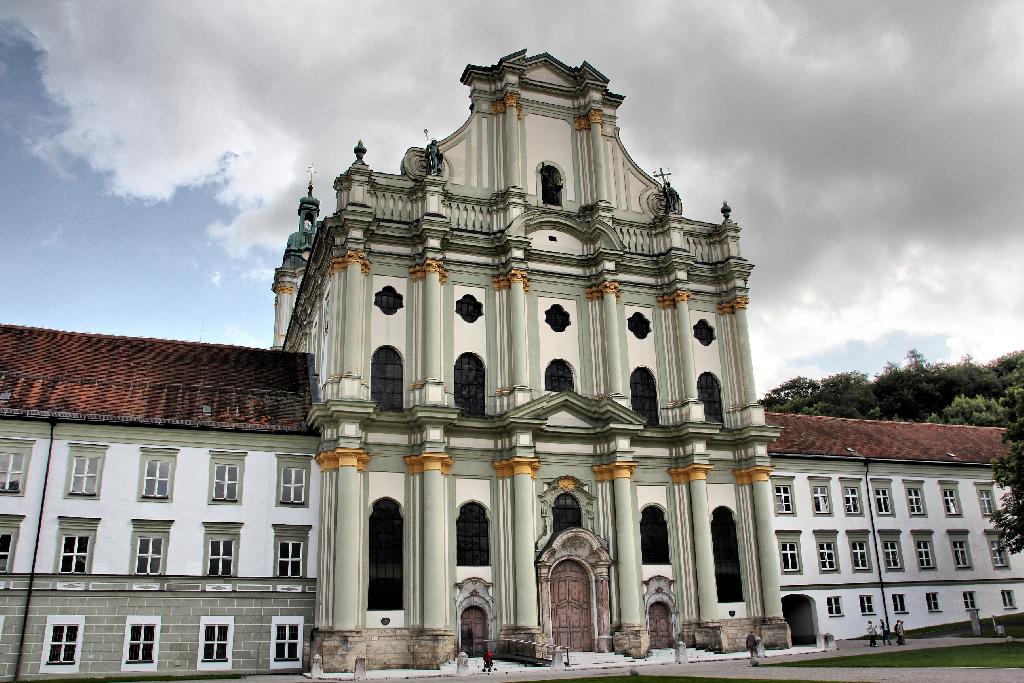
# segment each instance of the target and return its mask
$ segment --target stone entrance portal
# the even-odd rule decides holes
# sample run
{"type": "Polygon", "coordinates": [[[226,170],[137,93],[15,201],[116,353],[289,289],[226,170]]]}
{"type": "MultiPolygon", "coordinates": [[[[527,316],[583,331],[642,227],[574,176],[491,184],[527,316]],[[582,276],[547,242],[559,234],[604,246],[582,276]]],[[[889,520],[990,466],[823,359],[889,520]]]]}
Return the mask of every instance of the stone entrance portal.
{"type": "Polygon", "coordinates": [[[650,605],[648,616],[648,626],[650,637],[650,648],[655,649],[673,648],[672,620],[668,606],[662,602],[655,602],[650,605]]]}
{"type": "Polygon", "coordinates": [[[585,569],[575,560],[566,560],[559,563],[551,572],[551,580],[552,640],[555,645],[574,651],[592,651],[594,643],[593,632],[593,609],[590,586],[590,578],[585,569]]]}

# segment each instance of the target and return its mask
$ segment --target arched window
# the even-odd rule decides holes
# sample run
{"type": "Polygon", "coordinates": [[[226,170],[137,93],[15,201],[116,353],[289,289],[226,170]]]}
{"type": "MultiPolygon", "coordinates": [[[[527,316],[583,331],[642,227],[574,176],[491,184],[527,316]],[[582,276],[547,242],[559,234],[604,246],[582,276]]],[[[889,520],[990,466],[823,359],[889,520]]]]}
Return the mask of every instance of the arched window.
{"type": "Polygon", "coordinates": [[[479,357],[471,353],[463,353],[457,358],[454,368],[454,398],[456,406],[468,415],[485,415],[485,374],[483,364],[479,357]]]}
{"type": "Polygon", "coordinates": [[[403,410],[404,396],[403,363],[400,354],[391,346],[381,346],[374,352],[371,361],[371,399],[378,402],[378,409],[382,411],[399,411],[403,410]]]}
{"type": "Polygon", "coordinates": [[[403,608],[403,522],[399,505],[392,499],[380,499],[374,503],[369,521],[368,596],[367,610],[398,610],[403,608]]]}
{"type": "Polygon", "coordinates": [[[723,423],[723,410],[720,384],[717,378],[710,372],[705,372],[700,375],[697,382],[698,398],[704,405],[705,421],[710,422],[723,423]]]}
{"type": "Polygon", "coordinates": [[[488,522],[485,509],[482,505],[473,502],[462,505],[456,522],[457,540],[457,566],[486,566],[490,564],[489,557],[489,545],[488,522]]]}
{"type": "Polygon", "coordinates": [[[576,498],[572,495],[568,493],[562,493],[555,498],[552,507],[552,512],[553,532],[556,534],[566,529],[573,528],[577,528],[582,526],[582,519],[580,505],[576,498]]]}
{"type": "Polygon", "coordinates": [[[641,539],[641,555],[643,564],[669,564],[668,529],[663,510],[655,505],[649,505],[642,510],[640,525],[641,539]]]}
{"type": "Polygon", "coordinates": [[[744,600],[742,586],[738,545],[736,533],[736,528],[732,513],[728,508],[720,507],[715,509],[712,515],[711,527],[718,602],[740,602],[744,600]]]}
{"type": "Polygon", "coordinates": [[[574,391],[574,383],[571,365],[562,359],[555,359],[549,363],[545,371],[544,385],[545,391],[553,391],[557,392],[566,390],[570,391],[574,391]]]}
{"type": "Polygon", "coordinates": [[[647,367],[639,367],[634,370],[630,377],[631,405],[633,411],[639,415],[646,418],[648,426],[659,425],[658,405],[656,383],[653,375],[647,367]]]}

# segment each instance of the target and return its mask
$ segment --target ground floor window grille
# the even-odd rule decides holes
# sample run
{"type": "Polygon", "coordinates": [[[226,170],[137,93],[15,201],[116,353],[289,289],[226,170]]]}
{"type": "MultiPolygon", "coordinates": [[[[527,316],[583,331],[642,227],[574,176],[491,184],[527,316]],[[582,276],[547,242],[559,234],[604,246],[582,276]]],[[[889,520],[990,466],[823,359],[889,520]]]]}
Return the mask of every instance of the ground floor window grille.
{"type": "Polygon", "coordinates": [[[134,624],[130,626],[128,654],[126,663],[153,663],[156,634],[156,626],[152,624],[134,624]]]}
{"type": "Polygon", "coordinates": [[[963,600],[965,609],[976,609],[975,591],[963,591],[963,600]]]}
{"type": "Polygon", "coordinates": [[[234,551],[234,545],[233,540],[227,539],[214,539],[209,541],[210,548],[209,552],[208,573],[209,576],[232,576],[232,570],[234,551]]]}
{"type": "Polygon", "coordinates": [[[227,662],[228,658],[229,640],[228,642],[229,630],[229,624],[207,624],[204,628],[203,655],[202,661],[207,662],[227,662]]]}
{"type": "Polygon", "coordinates": [[[275,661],[299,661],[299,656],[300,626],[297,624],[276,624],[275,629],[275,661]]]}
{"type": "Polygon", "coordinates": [[[63,536],[60,570],[61,574],[83,574],[87,572],[89,543],[90,539],[88,536],[63,536]]]}
{"type": "Polygon", "coordinates": [[[861,595],[859,598],[860,608],[862,615],[867,615],[874,614],[873,601],[873,597],[869,595],[861,595]]]}
{"type": "Polygon", "coordinates": [[[78,624],[55,624],[52,628],[47,661],[48,665],[74,665],[76,661],[77,647],[79,628],[78,624]]]}
{"type": "Polygon", "coordinates": [[[163,545],[163,539],[159,537],[140,537],[138,540],[138,548],[136,564],[136,573],[140,575],[159,575],[161,572],[163,545]]]}
{"type": "Polygon", "coordinates": [[[302,574],[302,557],[303,543],[299,541],[281,541],[279,545],[278,574],[281,577],[300,577],[302,574]]]}
{"type": "Polygon", "coordinates": [[[927,609],[931,612],[935,612],[940,611],[939,601],[937,592],[929,592],[925,594],[926,599],[927,609]]]}
{"type": "Polygon", "coordinates": [[[827,609],[829,616],[842,616],[843,612],[842,609],[841,596],[828,596],[826,599],[827,609]]]}

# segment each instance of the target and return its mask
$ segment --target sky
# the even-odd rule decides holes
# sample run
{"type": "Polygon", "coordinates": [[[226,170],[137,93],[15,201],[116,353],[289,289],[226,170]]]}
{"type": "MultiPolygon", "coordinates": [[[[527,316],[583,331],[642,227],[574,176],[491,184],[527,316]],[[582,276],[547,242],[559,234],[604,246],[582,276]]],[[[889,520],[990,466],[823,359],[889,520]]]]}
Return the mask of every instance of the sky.
{"type": "Polygon", "coordinates": [[[1024,2],[618,2],[428,3],[246,2],[228,8],[212,2],[7,2],[0,4],[0,322],[73,330],[266,346],[272,341],[273,299],[270,286],[313,162],[320,199],[333,212],[330,182],[350,164],[355,140],[364,140],[373,169],[396,173],[405,148],[422,144],[424,127],[440,138],[457,129],[467,117],[468,91],[458,80],[465,64],[490,64],[519,49],[552,54],[571,66],[587,60],[610,78],[610,89],[627,97],[617,117],[623,142],[642,169],[670,168],[687,217],[716,221],[725,198],[741,226],[743,255],[755,264],[748,315],[758,388],[762,392],[795,375],[821,376],[849,369],[874,374],[915,347],[932,360],[990,359],[1024,346],[1024,210],[1024,2]]]}

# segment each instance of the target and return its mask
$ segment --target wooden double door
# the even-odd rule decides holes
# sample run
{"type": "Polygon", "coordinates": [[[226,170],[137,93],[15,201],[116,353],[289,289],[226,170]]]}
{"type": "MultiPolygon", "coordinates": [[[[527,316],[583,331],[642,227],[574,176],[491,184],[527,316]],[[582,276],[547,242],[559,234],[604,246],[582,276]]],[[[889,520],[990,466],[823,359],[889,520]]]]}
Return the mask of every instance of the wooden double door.
{"type": "Polygon", "coordinates": [[[552,634],[554,644],[573,651],[594,651],[594,616],[590,575],[577,561],[565,560],[556,565],[550,575],[551,594],[552,634]]]}
{"type": "Polygon", "coordinates": [[[672,648],[674,645],[673,640],[670,610],[664,602],[654,602],[650,607],[648,613],[648,625],[650,637],[650,647],[653,649],[659,649],[672,648]]]}
{"type": "Polygon", "coordinates": [[[475,606],[470,606],[463,610],[460,620],[460,649],[472,657],[482,656],[487,651],[487,643],[488,631],[487,616],[482,608],[475,606]]]}

